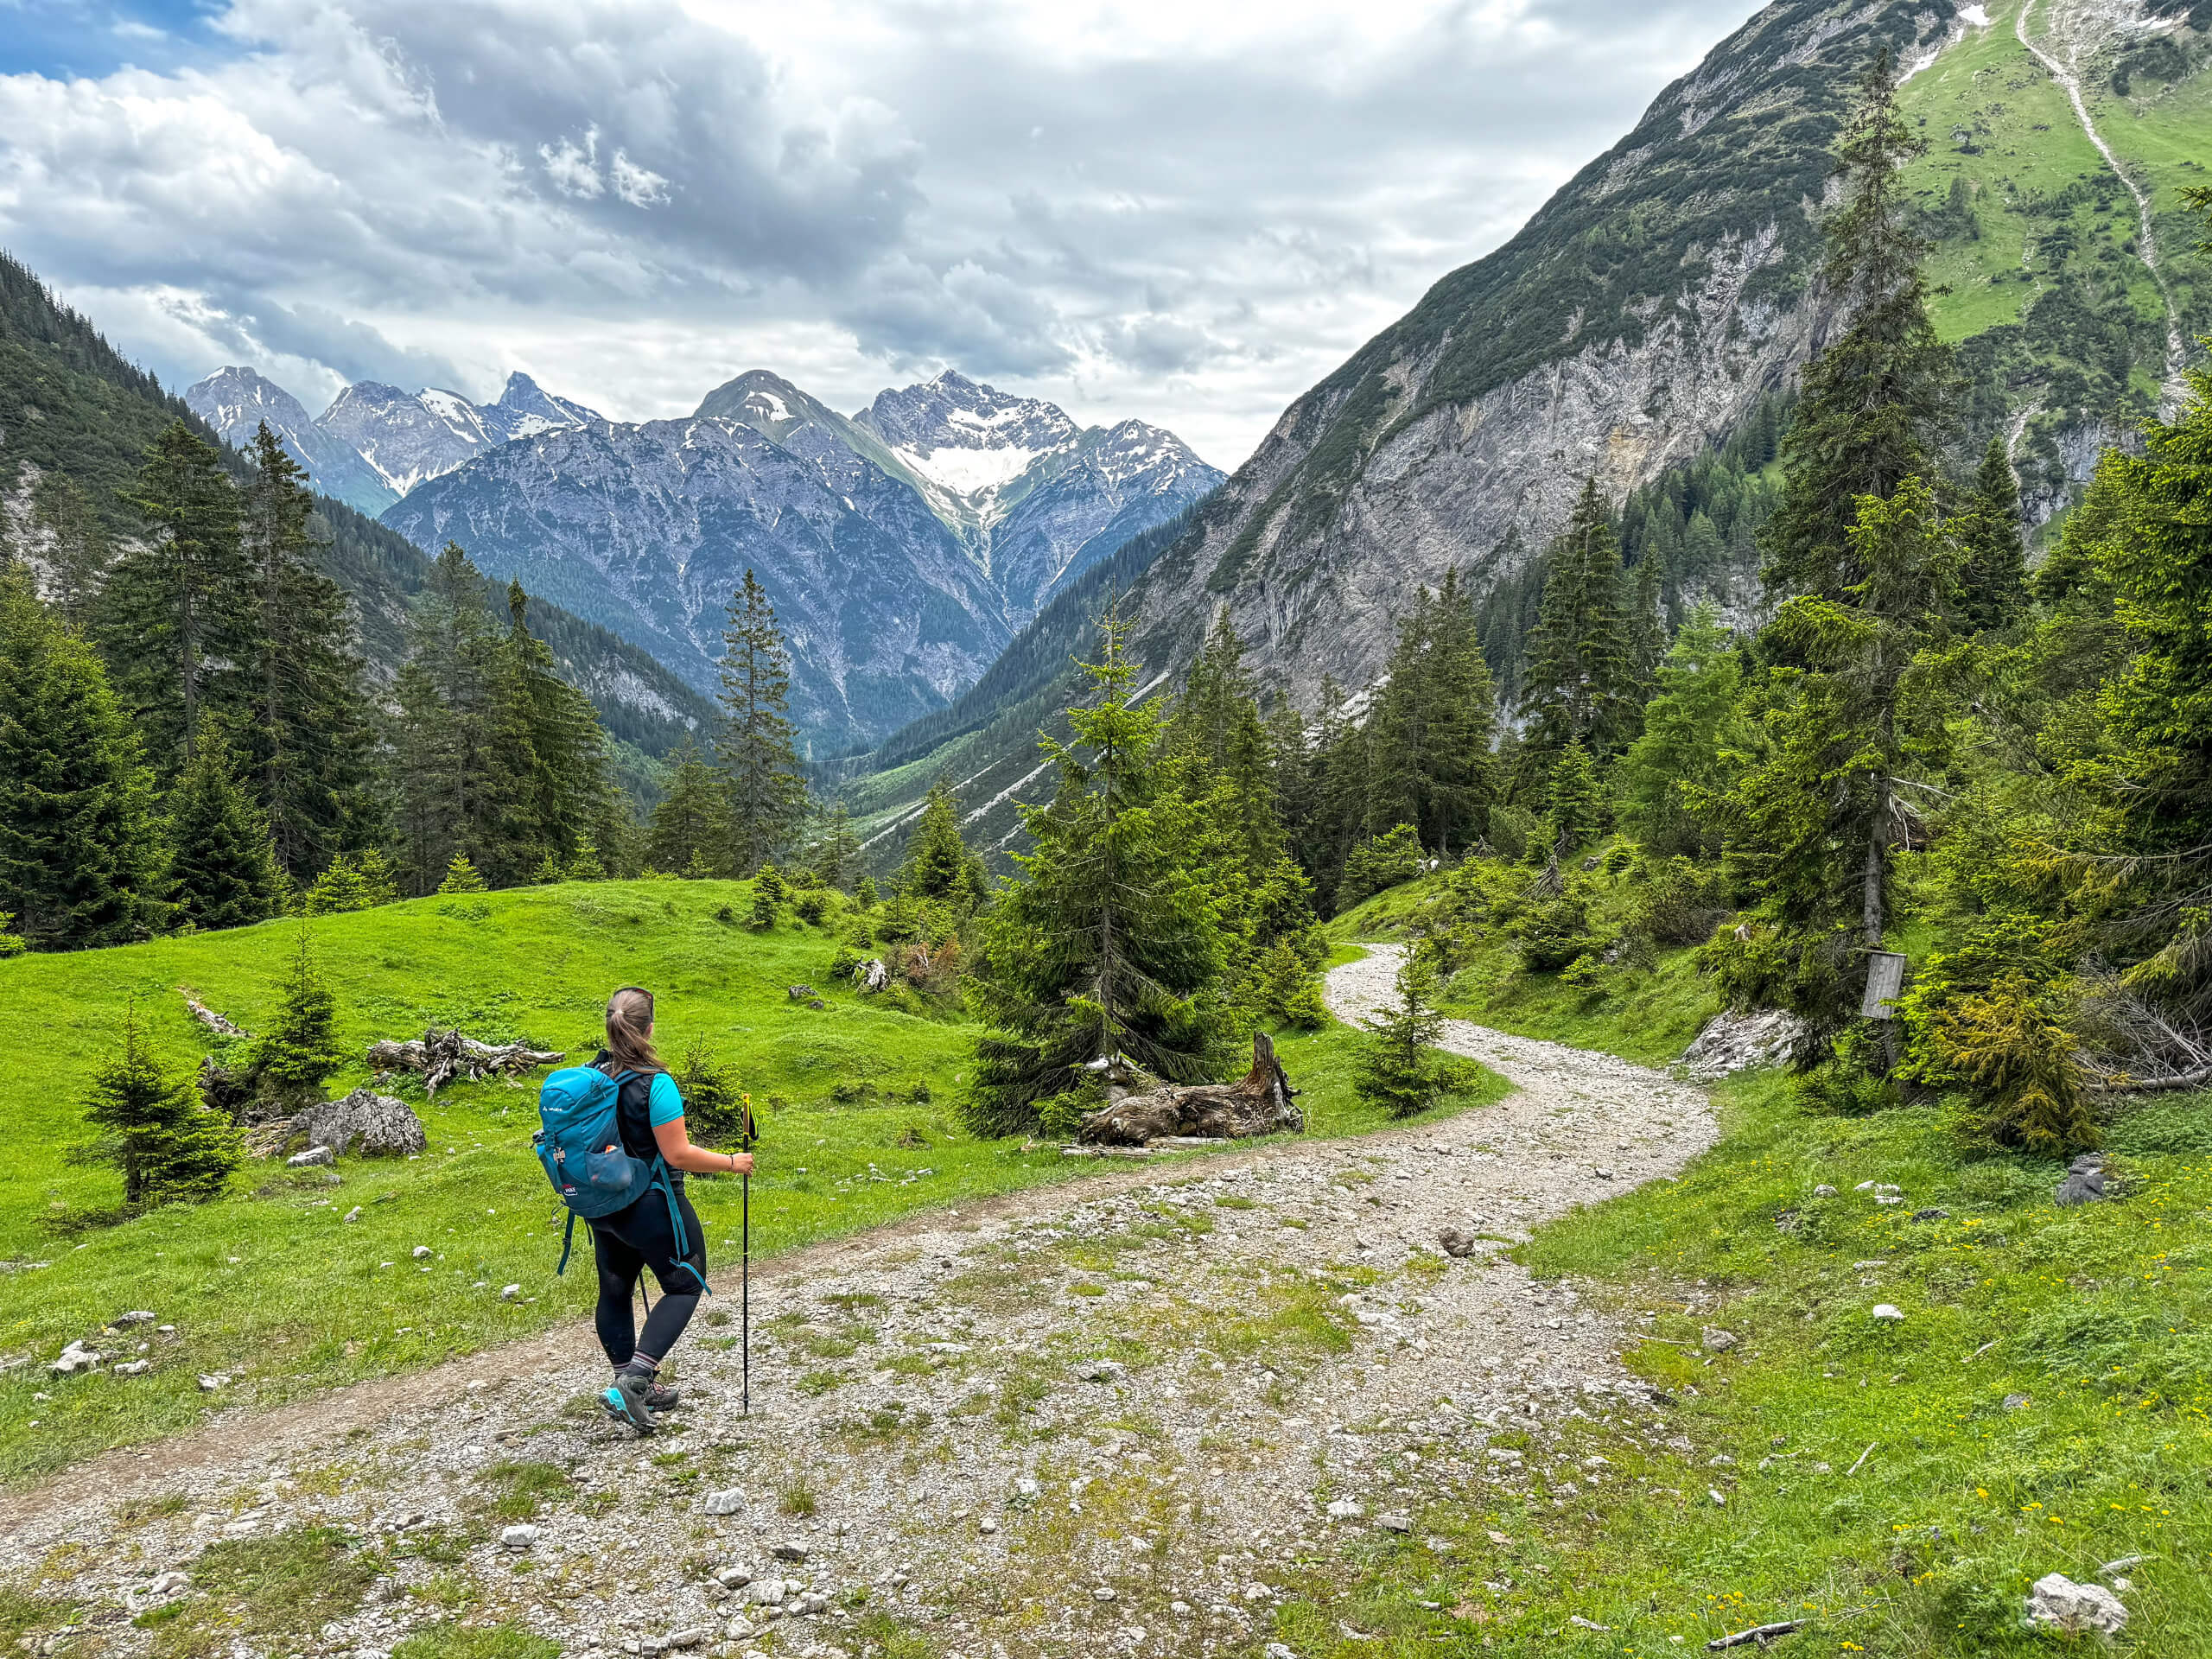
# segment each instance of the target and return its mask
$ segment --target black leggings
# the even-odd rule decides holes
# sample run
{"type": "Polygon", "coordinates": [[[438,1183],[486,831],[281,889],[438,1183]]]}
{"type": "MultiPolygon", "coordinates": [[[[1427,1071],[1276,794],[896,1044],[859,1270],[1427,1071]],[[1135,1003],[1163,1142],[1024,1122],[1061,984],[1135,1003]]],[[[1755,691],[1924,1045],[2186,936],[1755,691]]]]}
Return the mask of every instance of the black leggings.
{"type": "Polygon", "coordinates": [[[598,1337],[611,1363],[620,1368],[640,1352],[657,1362],[665,1358],[690,1320],[703,1289],[706,1264],[703,1230],[687,1195],[679,1190],[676,1198],[683,1217],[689,1252],[678,1259],[667,1198],[656,1187],[624,1211],[590,1223],[599,1288],[594,1319],[598,1337]],[[634,1331],[633,1306],[640,1274],[650,1267],[663,1293],[648,1313],[641,1338],[634,1331]]]}

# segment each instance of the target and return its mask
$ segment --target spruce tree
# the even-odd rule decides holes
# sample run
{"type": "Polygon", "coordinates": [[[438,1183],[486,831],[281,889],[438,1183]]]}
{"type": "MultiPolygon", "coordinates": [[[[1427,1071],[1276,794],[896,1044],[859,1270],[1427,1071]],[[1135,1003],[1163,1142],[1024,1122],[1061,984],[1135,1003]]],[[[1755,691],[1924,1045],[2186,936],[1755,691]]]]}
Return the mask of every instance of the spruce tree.
{"type": "Polygon", "coordinates": [[[260,1094],[282,1111],[289,1114],[324,1097],[324,1084],[346,1064],[335,1036],[336,999],[314,961],[308,934],[302,925],[280,995],[277,1011],[253,1046],[251,1066],[260,1094]]]}
{"type": "Polygon", "coordinates": [[[1102,622],[1100,661],[1084,666],[1093,700],[1068,710],[1073,742],[1044,741],[1044,752],[1060,776],[1052,803],[1023,810],[1032,848],[1015,856],[1022,874],[1002,890],[987,918],[970,988],[987,1024],[963,1115],[975,1133],[998,1136],[1037,1128],[1046,1102],[1081,1093],[1091,1062],[1120,1058],[1172,1081],[1196,1081],[1224,1057],[1227,1028],[1220,990],[1222,950],[1205,886],[1183,858],[1192,829],[1188,805],[1157,785],[1158,709],[1132,701],[1137,671],[1125,652],[1127,624],[1111,613],[1102,622]]]}
{"type": "Polygon", "coordinates": [[[250,713],[242,665],[255,653],[255,621],[241,550],[238,494],[223,468],[219,454],[180,419],[156,438],[137,479],[135,499],[146,533],[116,561],[99,598],[98,635],[117,695],[131,715],[152,766],[163,779],[173,779],[191,759],[204,719],[246,717],[250,713]]]}
{"type": "Polygon", "coordinates": [[[164,912],[158,898],[158,845],[151,779],[142,764],[135,727],[111,691],[100,662],[83,639],[45,610],[22,565],[0,566],[0,907],[15,914],[16,931],[37,949],[60,949],[125,943],[157,925],[164,912]]]}
{"type": "Polygon", "coordinates": [[[842,890],[849,890],[860,871],[862,851],[860,839],[852,826],[849,810],[842,799],[836,802],[822,826],[811,855],[811,868],[825,885],[842,890]]]}
{"type": "MultiPolygon", "coordinates": [[[[1827,1049],[1857,1017],[1869,951],[1881,950],[1894,922],[1896,857],[1917,811],[1910,787],[1942,754],[1948,709],[1929,691],[1936,670],[1922,655],[1945,639],[1960,557],[1929,486],[1907,477],[1887,499],[1862,496],[1847,556],[1860,580],[1846,603],[1806,596],[1784,603],[1766,631],[1777,653],[1796,667],[1774,671],[1766,690],[1765,755],[1738,781],[1731,817],[1744,830],[1739,856],[1762,889],[1749,938],[1726,950],[1719,963],[1723,985],[1741,1005],[1785,1006],[1808,1021],[1819,1047],[1827,1049]]],[[[1895,1022],[1879,1022],[1878,1069],[1886,1071],[1897,1061],[1895,1022]]]]}
{"type": "Polygon", "coordinates": [[[1592,758],[1580,739],[1571,740],[1554,760],[1547,791],[1550,849],[1563,851],[1583,845],[1603,831],[1606,823],[1604,800],[1592,758]]]}
{"type": "Polygon", "coordinates": [[[746,871],[786,849],[804,819],[808,798],[788,715],[791,663],[766,592],[749,568],[729,604],[721,671],[720,698],[726,717],[717,740],[718,757],[728,798],[728,842],[734,868],[746,871]]]}
{"type": "Polygon", "coordinates": [[[340,847],[378,827],[370,728],[359,656],[343,590],[313,566],[313,504],[304,474],[264,423],[257,430],[251,452],[256,469],[243,499],[241,546],[253,613],[251,659],[245,664],[244,694],[252,707],[251,721],[236,728],[243,769],[268,819],[278,861],[292,878],[307,880],[340,847]]]}
{"type": "Polygon", "coordinates": [[[488,888],[482,875],[465,853],[456,852],[453,856],[436,890],[441,895],[461,895],[483,893],[488,888]]]}
{"type": "Polygon", "coordinates": [[[133,1005],[128,1009],[121,1050],[99,1065],[85,1099],[85,1116],[103,1135],[90,1150],[92,1157],[122,1171],[126,1206],[138,1210],[171,1202],[204,1202],[219,1197],[244,1156],[243,1138],[226,1116],[207,1109],[194,1100],[189,1083],[165,1073],[147,1047],[133,1005]]]}
{"type": "Polygon", "coordinates": [[[397,678],[394,767],[406,886],[416,894],[432,892],[455,856],[481,854],[502,810],[500,771],[493,756],[495,719],[492,672],[498,648],[485,606],[483,578],[459,546],[448,541],[429,571],[410,623],[410,656],[397,678]]]}
{"type": "Polygon", "coordinates": [[[2023,524],[2017,481],[2001,435],[1993,436],[1980,467],[1972,496],[1952,521],[1963,558],[1959,608],[1961,625],[1974,632],[2004,627],[2021,614],[2028,602],[2023,542],[2023,524]]]}
{"type": "Polygon", "coordinates": [[[550,650],[528,629],[528,595],[517,581],[507,588],[509,629],[491,656],[492,786],[500,809],[480,838],[483,873],[493,887],[517,881],[549,858],[565,869],[585,842],[600,831],[611,788],[606,739],[590,701],[560,677],[550,650]]]}
{"type": "Polygon", "coordinates": [[[675,756],[667,789],[652,815],[645,857],[657,870],[677,874],[709,874],[730,868],[725,850],[729,810],[724,784],[688,737],[675,756]]]}
{"type": "Polygon", "coordinates": [[[1541,604],[1522,683],[1522,706],[1526,715],[1525,749],[1540,754],[1548,771],[1551,758],[1578,739],[1598,758],[1616,753],[1633,736],[1637,711],[1637,683],[1619,547],[1609,511],[1592,479],[1586,480],[1567,528],[1548,552],[1541,604]]]}
{"type": "Polygon", "coordinates": [[[1621,825],[1648,849],[1665,855],[1718,852],[1719,796],[1726,785],[1719,751],[1721,736],[1735,709],[1742,681],[1741,664],[1713,604],[1707,601],[1692,613],[1657,671],[1657,692],[1645,711],[1643,731],[1616,767],[1621,825]]]}
{"type": "Polygon", "coordinates": [[[909,837],[905,859],[896,881],[899,891],[910,898],[944,903],[963,916],[982,907],[988,894],[988,880],[982,860],[969,849],[962,833],[955,798],[949,783],[940,776],[931,786],[922,813],[909,837]]]}
{"type": "Polygon", "coordinates": [[[1933,477],[1931,457],[1951,383],[1951,353],[1937,336],[1928,314],[1916,205],[1904,170],[1923,148],[1897,107],[1895,65],[1885,48],[1865,75],[1834,152],[1843,200],[1824,226],[1827,248],[1821,283],[1846,315],[1845,329],[1808,365],[1792,422],[1782,446],[1783,494],[1762,537],[1768,588],[1777,595],[1808,594],[1844,603],[1866,574],[1855,560],[1853,531],[1861,497],[1887,499],[1908,476],[1933,477]]]}
{"type": "Polygon", "coordinates": [[[1637,688],[1645,695],[1656,683],[1658,667],[1667,651],[1667,622],[1662,613],[1662,567],[1658,559],[1648,556],[1639,561],[1634,572],[1634,594],[1630,618],[1630,660],[1637,688]]]}
{"type": "Polygon", "coordinates": [[[1445,1020],[1434,1007],[1435,971],[1426,956],[1415,950],[1402,959],[1395,981],[1393,1000],[1363,1023],[1367,1036],[1355,1053],[1353,1087],[1356,1096],[1395,1119],[1414,1116],[1434,1105],[1448,1088],[1452,1071],[1435,1046],[1445,1020]]]}
{"type": "Polygon", "coordinates": [[[42,543],[40,557],[47,570],[47,594],[52,605],[69,627],[89,636],[96,624],[96,607],[112,555],[108,538],[92,505],[73,479],[60,472],[49,472],[41,477],[33,493],[33,518],[42,543]]]}
{"type": "Polygon", "coordinates": [[[232,748],[219,730],[211,728],[203,734],[193,758],[167,799],[169,896],[177,919],[204,930],[231,928],[264,920],[277,912],[283,897],[283,878],[274,856],[269,823],[239,784],[232,748]]]}

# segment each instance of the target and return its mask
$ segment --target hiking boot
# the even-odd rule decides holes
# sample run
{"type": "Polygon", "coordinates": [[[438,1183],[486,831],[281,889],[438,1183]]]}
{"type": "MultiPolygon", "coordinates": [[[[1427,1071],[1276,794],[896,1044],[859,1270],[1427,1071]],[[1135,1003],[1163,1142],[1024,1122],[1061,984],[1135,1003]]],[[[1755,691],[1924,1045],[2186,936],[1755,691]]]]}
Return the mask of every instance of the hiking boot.
{"type": "Polygon", "coordinates": [[[655,1385],[652,1379],[626,1370],[618,1373],[613,1383],[601,1392],[600,1400],[610,1419],[631,1427],[641,1438],[653,1433],[658,1424],[649,1400],[655,1385]]]}
{"type": "Polygon", "coordinates": [[[644,1395],[645,1402],[649,1410],[657,1415],[675,1408],[680,1402],[680,1393],[677,1389],[664,1385],[656,1381],[649,1385],[644,1395]]]}

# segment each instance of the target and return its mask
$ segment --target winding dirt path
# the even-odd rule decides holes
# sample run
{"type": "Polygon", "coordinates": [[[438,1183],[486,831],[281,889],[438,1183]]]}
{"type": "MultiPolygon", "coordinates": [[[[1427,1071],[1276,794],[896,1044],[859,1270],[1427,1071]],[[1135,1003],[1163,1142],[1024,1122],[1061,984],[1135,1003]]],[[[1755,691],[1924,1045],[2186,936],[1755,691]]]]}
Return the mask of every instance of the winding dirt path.
{"type": "MultiPolygon", "coordinates": [[[[1525,1491],[1563,1417],[1648,1415],[1649,1393],[1616,1363],[1624,1333],[1561,1283],[1541,1283],[1495,1253],[1540,1221],[1678,1170],[1714,1133],[1702,1091],[1624,1061],[1452,1022],[1444,1040],[1519,1085],[1496,1105],[1351,1141],[1288,1141],[962,1209],[786,1259],[754,1286],[752,1417],[738,1416],[735,1326],[702,1322],[678,1351],[690,1402],[643,1445],[600,1421],[583,1398],[604,1379],[585,1331],[563,1330],[420,1376],[352,1389],[83,1470],[0,1511],[0,1579],[40,1567],[110,1655],[147,1650],[129,1612],[191,1586],[148,1587],[219,1538],[286,1538],[307,1524],[341,1525],[383,1550],[382,1577],[360,1605],[316,1630],[238,1639],[232,1659],[308,1653],[378,1659],[448,1602],[556,1637],[566,1649],[861,1654],[884,1611],[948,1659],[1100,1653],[1200,1655],[1246,1648],[1281,1598],[1338,1583],[1371,1526],[1414,1527],[1423,1505],[1481,1484],[1525,1491]],[[504,1548],[489,1507],[518,1461],[555,1471],[527,1547],[504,1548]],[[741,1567],[756,1584],[726,1594],[704,1572],[741,1567]],[[1465,1258],[1438,1248],[1446,1229],[1478,1236],[1465,1258]]],[[[1332,1006],[1354,1020],[1389,994],[1395,946],[1330,974],[1332,1006]]]]}

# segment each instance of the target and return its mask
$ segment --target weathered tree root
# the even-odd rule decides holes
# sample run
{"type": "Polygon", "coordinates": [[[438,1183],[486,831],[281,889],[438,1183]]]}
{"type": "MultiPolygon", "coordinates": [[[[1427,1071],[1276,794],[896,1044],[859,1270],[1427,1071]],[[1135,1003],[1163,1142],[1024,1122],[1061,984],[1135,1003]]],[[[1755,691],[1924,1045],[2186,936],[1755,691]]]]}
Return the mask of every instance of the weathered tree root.
{"type": "Polygon", "coordinates": [[[519,1044],[490,1045],[467,1037],[457,1031],[431,1027],[421,1039],[401,1041],[387,1039],[372,1044],[366,1054],[367,1063],[380,1072],[414,1071],[423,1076],[426,1096],[434,1099],[436,1090],[455,1077],[473,1082],[496,1077],[513,1077],[538,1067],[552,1065],[566,1058],[564,1052],[531,1051],[519,1044]]]}
{"type": "Polygon", "coordinates": [[[1141,1146],[1163,1138],[1229,1139],[1283,1132],[1301,1132],[1306,1125],[1302,1112],[1293,1103],[1295,1094],[1275,1055],[1270,1038],[1263,1033],[1254,1035],[1254,1064],[1245,1077],[1232,1084],[1164,1087],[1129,1096],[1087,1118],[1077,1133],[1077,1141],[1094,1146],[1141,1146]]]}

